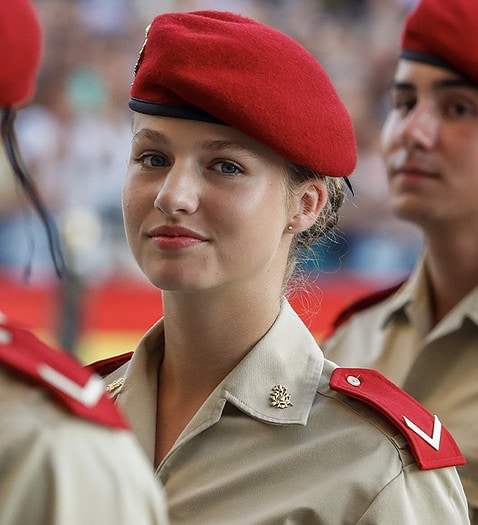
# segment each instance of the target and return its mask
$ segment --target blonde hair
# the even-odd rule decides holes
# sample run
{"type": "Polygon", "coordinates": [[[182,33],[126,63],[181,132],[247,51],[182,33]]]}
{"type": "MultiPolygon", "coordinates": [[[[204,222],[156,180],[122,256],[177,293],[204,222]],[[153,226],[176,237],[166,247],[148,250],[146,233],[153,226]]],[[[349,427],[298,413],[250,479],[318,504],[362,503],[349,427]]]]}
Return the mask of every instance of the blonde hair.
{"type": "Polygon", "coordinates": [[[337,224],[339,219],[339,210],[345,199],[344,186],[341,178],[324,176],[310,169],[286,160],[286,182],[289,191],[293,192],[299,185],[308,180],[313,179],[325,180],[327,195],[326,201],[314,224],[308,229],[294,235],[289,252],[284,282],[286,290],[295,288],[290,281],[296,269],[298,261],[301,255],[308,250],[321,239],[327,236],[333,231],[337,224]]]}

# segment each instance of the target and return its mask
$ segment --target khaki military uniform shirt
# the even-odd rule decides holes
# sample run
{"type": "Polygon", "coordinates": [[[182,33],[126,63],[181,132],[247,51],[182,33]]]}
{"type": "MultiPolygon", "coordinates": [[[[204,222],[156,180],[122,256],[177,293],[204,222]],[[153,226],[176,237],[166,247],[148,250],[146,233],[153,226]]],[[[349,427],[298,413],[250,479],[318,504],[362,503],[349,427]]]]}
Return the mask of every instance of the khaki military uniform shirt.
{"type": "Polygon", "coordinates": [[[167,525],[168,521],[163,493],[142,450],[130,431],[114,429],[87,421],[66,412],[41,389],[31,386],[0,364],[0,525],[167,525]]]}
{"type": "Polygon", "coordinates": [[[386,300],[355,314],[331,337],[322,343],[326,356],[343,366],[357,366],[377,369],[422,403],[432,414],[437,414],[453,435],[467,460],[467,465],[458,468],[474,519],[473,523],[478,524],[478,286],[444,318],[431,329],[429,295],[422,261],[420,261],[408,282],[386,300]]]}
{"type": "MultiPolygon", "coordinates": [[[[324,358],[313,337],[285,300],[279,317],[265,336],[215,390],[186,427],[156,471],[166,490],[172,524],[278,524],[447,525],[468,523],[465,499],[455,468],[420,471],[410,453],[405,438],[372,408],[329,389],[329,379],[335,365],[324,358]]],[[[105,380],[116,381],[126,375],[122,386],[118,391],[118,402],[128,417],[151,461],[154,457],[156,414],[156,382],[163,349],[163,325],[161,320],[146,334],[130,361],[105,380]]]]}

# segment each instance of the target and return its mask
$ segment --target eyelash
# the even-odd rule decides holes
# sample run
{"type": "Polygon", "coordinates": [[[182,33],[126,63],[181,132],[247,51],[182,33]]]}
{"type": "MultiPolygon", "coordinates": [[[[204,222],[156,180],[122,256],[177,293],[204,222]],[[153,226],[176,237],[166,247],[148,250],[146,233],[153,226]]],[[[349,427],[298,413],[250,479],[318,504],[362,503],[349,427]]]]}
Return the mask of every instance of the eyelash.
{"type": "Polygon", "coordinates": [[[136,162],[137,162],[148,168],[157,168],[169,166],[170,164],[163,155],[152,153],[144,153],[135,158],[136,162]],[[153,157],[161,159],[164,163],[164,164],[157,166],[149,165],[148,166],[147,161],[152,159],[153,157]]]}
{"type": "MultiPolygon", "coordinates": [[[[144,167],[150,169],[159,169],[165,167],[169,167],[171,164],[163,154],[155,153],[143,153],[135,157],[135,161],[144,167]],[[160,159],[162,163],[158,165],[153,165],[151,161],[153,158],[160,159]]],[[[224,176],[229,177],[234,177],[244,173],[244,169],[236,163],[230,160],[221,159],[217,159],[210,163],[210,168],[224,176]],[[225,166],[231,167],[235,170],[232,172],[223,171],[225,166]]]]}
{"type": "Polygon", "coordinates": [[[397,96],[397,97],[392,98],[392,105],[393,109],[401,112],[406,113],[412,110],[415,106],[417,102],[415,98],[411,97],[405,97],[401,96],[401,97],[397,96]]]}
{"type": "MultiPolygon", "coordinates": [[[[450,118],[457,119],[469,117],[477,114],[478,112],[476,107],[473,103],[463,99],[453,98],[447,98],[437,102],[437,109],[444,118],[450,118]]],[[[402,114],[406,114],[413,110],[417,103],[417,99],[412,97],[407,98],[403,97],[397,97],[392,101],[393,105],[393,109],[402,113],[402,114]]]]}
{"type": "Polygon", "coordinates": [[[445,105],[444,113],[448,115],[453,118],[465,118],[471,116],[476,115],[476,108],[473,104],[466,101],[451,101],[445,105]]]}
{"type": "Polygon", "coordinates": [[[228,176],[235,176],[244,173],[244,170],[234,162],[227,160],[215,160],[211,165],[212,169],[215,169],[215,166],[220,165],[225,166],[223,165],[231,166],[235,169],[234,173],[227,172],[223,172],[219,169],[215,171],[221,171],[222,174],[228,176]]]}

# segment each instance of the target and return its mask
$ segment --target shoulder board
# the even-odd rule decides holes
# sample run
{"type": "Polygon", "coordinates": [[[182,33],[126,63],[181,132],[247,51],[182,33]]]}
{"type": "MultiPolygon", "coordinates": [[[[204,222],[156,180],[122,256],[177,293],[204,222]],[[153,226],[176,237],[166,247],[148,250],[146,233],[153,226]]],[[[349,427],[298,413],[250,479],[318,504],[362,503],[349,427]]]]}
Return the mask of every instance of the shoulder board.
{"type": "Polygon", "coordinates": [[[50,395],[52,399],[73,415],[112,428],[124,429],[130,428],[106,392],[102,379],[84,368],[75,358],[63,351],[52,348],[41,341],[30,332],[7,323],[0,323],[0,364],[19,377],[25,382],[42,389],[50,395]]]}
{"type": "Polygon", "coordinates": [[[405,281],[403,281],[391,287],[373,292],[354,301],[345,308],[339,312],[332,323],[331,331],[327,337],[333,334],[339,327],[347,322],[354,314],[358,313],[383,301],[392,295],[403,285],[405,281]]]}
{"type": "Polygon", "coordinates": [[[86,368],[94,372],[102,377],[105,377],[110,374],[116,370],[121,366],[126,363],[132,358],[133,352],[126,352],[126,353],[96,361],[86,366],[86,368]]]}
{"type": "Polygon", "coordinates": [[[397,427],[406,437],[413,455],[420,469],[427,470],[451,466],[464,465],[466,461],[454,439],[446,428],[442,426],[437,416],[433,416],[417,401],[377,371],[363,368],[335,368],[331,376],[330,389],[343,393],[360,400],[376,409],[397,427]]]}

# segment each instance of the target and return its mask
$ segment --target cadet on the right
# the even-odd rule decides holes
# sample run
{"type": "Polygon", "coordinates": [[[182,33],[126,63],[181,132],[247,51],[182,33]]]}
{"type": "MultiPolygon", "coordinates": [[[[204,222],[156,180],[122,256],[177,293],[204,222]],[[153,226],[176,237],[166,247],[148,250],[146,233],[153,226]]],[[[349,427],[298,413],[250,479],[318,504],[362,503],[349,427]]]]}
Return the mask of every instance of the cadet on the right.
{"type": "Polygon", "coordinates": [[[478,180],[478,12],[477,0],[421,0],[407,17],[401,40],[401,51],[391,90],[392,105],[382,132],[382,146],[389,185],[389,200],[392,211],[399,218],[414,223],[423,231],[424,247],[413,273],[402,286],[361,300],[341,313],[334,324],[334,332],[321,345],[327,357],[344,366],[359,366],[375,368],[390,378],[440,418],[456,439],[468,463],[458,469],[467,495],[472,523],[478,524],[478,180]]]}

